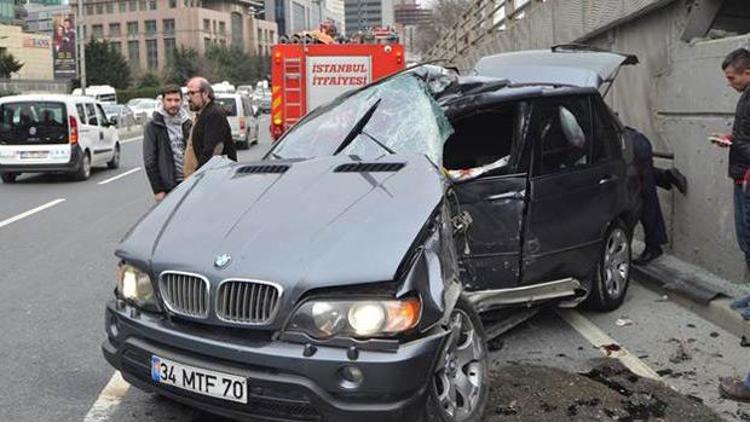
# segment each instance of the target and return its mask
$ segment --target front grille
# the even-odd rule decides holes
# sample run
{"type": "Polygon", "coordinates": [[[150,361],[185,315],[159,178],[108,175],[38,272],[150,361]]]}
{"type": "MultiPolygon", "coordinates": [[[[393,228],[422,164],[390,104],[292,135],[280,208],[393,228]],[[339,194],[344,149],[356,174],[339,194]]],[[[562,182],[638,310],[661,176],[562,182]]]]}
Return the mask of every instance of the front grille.
{"type": "Polygon", "coordinates": [[[267,283],[245,280],[227,280],[220,285],[218,292],[216,311],[219,318],[228,322],[247,324],[265,324],[272,320],[277,310],[281,293],[280,288],[267,283]]]}
{"type": "Polygon", "coordinates": [[[163,299],[166,305],[172,312],[186,316],[197,318],[205,318],[208,316],[209,300],[209,285],[208,280],[198,275],[178,272],[164,272],[160,278],[160,291],[163,299]]]}

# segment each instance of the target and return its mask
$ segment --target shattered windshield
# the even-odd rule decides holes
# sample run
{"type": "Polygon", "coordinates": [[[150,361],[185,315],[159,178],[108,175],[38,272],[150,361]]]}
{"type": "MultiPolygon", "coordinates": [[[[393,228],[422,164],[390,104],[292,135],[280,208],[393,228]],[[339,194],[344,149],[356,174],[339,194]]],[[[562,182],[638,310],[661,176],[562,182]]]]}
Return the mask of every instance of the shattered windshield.
{"type": "Polygon", "coordinates": [[[333,155],[342,145],[341,154],[362,157],[375,157],[390,153],[405,154],[424,154],[437,165],[442,164],[443,145],[454,130],[430,92],[430,86],[414,73],[405,73],[369,87],[352,95],[340,97],[328,104],[320,107],[291,129],[271,153],[273,158],[307,158],[333,155]],[[348,144],[343,142],[350,136],[355,136],[348,144]]]}

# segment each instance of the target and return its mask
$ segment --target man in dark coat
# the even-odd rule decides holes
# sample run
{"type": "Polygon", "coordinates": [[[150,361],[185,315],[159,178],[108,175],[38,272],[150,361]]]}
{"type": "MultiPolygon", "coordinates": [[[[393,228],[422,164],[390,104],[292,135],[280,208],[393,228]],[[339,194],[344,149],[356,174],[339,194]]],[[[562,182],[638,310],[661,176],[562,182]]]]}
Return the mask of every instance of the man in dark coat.
{"type": "MultiPolygon", "coordinates": [[[[232,160],[237,161],[236,149],[231,134],[231,129],[225,113],[222,108],[215,103],[214,92],[210,84],[204,77],[194,77],[187,83],[187,92],[190,109],[196,113],[191,139],[193,151],[197,160],[197,168],[201,167],[215,155],[224,155],[232,160]]],[[[190,169],[186,168],[186,173],[191,173],[190,169]]]]}
{"type": "Polygon", "coordinates": [[[183,168],[185,148],[191,129],[191,121],[187,112],[181,107],[182,101],[182,93],[179,87],[174,85],[168,85],[161,92],[161,105],[144,129],[143,152],[144,165],[156,202],[160,201],[183,180],[183,168]]]}
{"type": "MultiPolygon", "coordinates": [[[[741,93],[736,109],[733,127],[731,134],[715,134],[709,139],[718,146],[730,148],[729,153],[729,164],[728,175],[734,182],[734,195],[735,221],[737,240],[740,248],[744,254],[747,269],[750,273],[750,113],[750,51],[744,48],[740,48],[731,52],[722,63],[722,69],[728,84],[732,88],[741,93]]],[[[750,372],[744,380],[732,378],[722,379],[718,389],[722,396],[733,400],[750,402],[750,372]]],[[[740,311],[745,319],[750,319],[750,296],[732,302],[731,307],[740,311]]]]}
{"type": "Polygon", "coordinates": [[[658,195],[656,190],[657,186],[670,191],[674,185],[684,195],[687,189],[687,180],[677,168],[663,169],[654,167],[652,144],[644,134],[630,127],[626,127],[624,131],[625,138],[633,145],[635,164],[639,172],[641,183],[641,189],[642,207],[639,219],[643,227],[645,248],[641,255],[633,263],[637,265],[645,265],[663,254],[662,246],[668,241],[666,228],[658,195]]]}

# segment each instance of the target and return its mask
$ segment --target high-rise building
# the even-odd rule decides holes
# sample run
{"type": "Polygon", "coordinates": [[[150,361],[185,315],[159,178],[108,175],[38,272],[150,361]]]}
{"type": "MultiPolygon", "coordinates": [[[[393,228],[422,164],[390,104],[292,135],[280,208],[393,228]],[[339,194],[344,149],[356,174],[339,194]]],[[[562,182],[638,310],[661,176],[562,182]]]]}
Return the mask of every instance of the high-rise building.
{"type": "Polygon", "coordinates": [[[324,0],[265,0],[265,19],[276,22],[279,35],[290,35],[301,31],[317,29],[324,18],[324,0]]]}
{"type": "Polygon", "coordinates": [[[323,18],[325,20],[329,20],[335,23],[337,29],[340,34],[346,34],[345,20],[344,5],[344,0],[324,0],[324,8],[325,12],[323,18]]]}
{"type": "Polygon", "coordinates": [[[172,52],[181,46],[194,49],[200,54],[204,54],[210,46],[215,45],[236,47],[249,54],[270,55],[272,45],[276,43],[278,35],[275,23],[255,18],[257,2],[242,0],[121,0],[115,1],[83,0],[83,14],[81,21],[85,40],[93,39],[108,40],[128,61],[135,70],[159,71],[163,69],[172,57],[172,52]]]}
{"type": "Polygon", "coordinates": [[[394,22],[394,9],[392,0],[344,0],[346,32],[349,36],[359,31],[364,31],[371,28],[393,26],[394,22]]]}
{"type": "Polygon", "coordinates": [[[394,4],[394,17],[395,23],[404,25],[405,26],[417,26],[421,24],[430,24],[432,17],[432,11],[429,9],[422,8],[420,4],[413,0],[403,0],[394,4]]]}

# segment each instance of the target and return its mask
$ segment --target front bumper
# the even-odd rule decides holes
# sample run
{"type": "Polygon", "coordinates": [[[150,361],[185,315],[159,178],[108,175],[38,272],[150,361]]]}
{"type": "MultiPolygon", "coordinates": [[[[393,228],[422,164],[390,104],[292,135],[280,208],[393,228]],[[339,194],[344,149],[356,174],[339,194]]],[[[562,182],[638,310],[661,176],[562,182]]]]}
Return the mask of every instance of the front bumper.
{"type": "Polygon", "coordinates": [[[121,372],[125,380],[143,390],[156,392],[180,402],[218,414],[241,420],[294,421],[418,421],[421,417],[434,364],[448,333],[442,330],[412,342],[401,344],[395,353],[360,350],[355,358],[349,359],[347,349],[317,345],[315,353],[307,357],[303,353],[305,345],[255,337],[249,331],[246,337],[237,335],[239,331],[181,323],[160,315],[137,312],[127,305],[116,305],[113,301],[107,305],[105,322],[108,338],[101,347],[108,362],[121,372]],[[153,382],[150,373],[150,359],[153,354],[196,367],[247,377],[250,392],[247,405],[209,397],[153,382]],[[340,369],[346,365],[356,365],[364,375],[363,383],[356,389],[346,388],[340,377],[340,369]]]}

